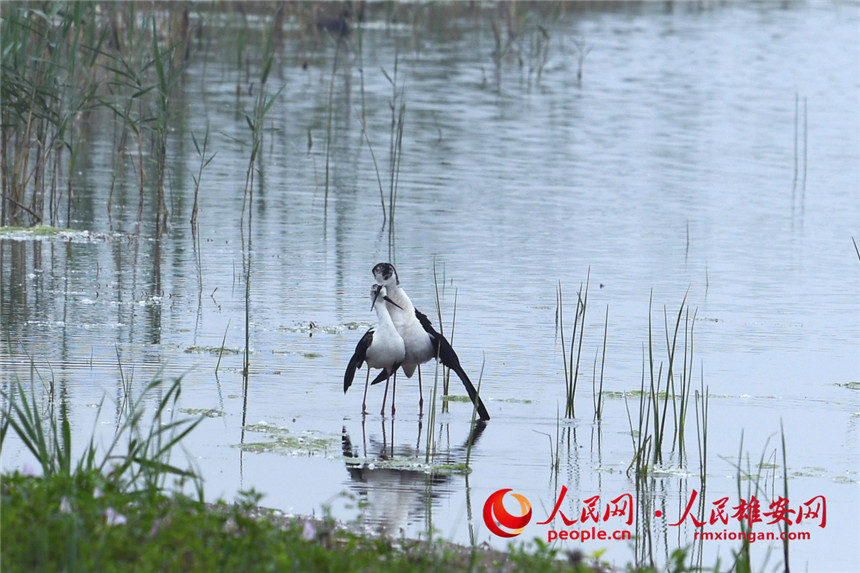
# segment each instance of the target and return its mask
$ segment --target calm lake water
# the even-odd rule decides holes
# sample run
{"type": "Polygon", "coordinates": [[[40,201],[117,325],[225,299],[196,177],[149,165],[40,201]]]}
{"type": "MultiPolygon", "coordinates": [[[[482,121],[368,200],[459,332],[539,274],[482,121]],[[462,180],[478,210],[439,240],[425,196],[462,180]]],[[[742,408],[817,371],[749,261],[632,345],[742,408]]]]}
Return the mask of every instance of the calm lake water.
{"type": "MultiPolygon", "coordinates": [[[[644,3],[563,10],[557,17],[521,11],[521,32],[506,54],[495,60],[492,23],[501,13],[491,5],[454,18],[428,7],[412,6],[413,19],[392,24],[375,14],[344,45],[288,27],[269,81],[270,94],[285,86],[269,115],[250,211],[251,227],[240,225],[251,139],[245,117],[259,88],[258,22],[251,21],[248,81],[236,69],[235,20],[205,22],[175,101],[177,112],[169,156],[170,230],[155,240],[151,200],[137,221],[137,192],[131,167],[108,215],[115,127],[107,115],[94,115],[74,186],[73,234],[37,238],[17,233],[0,239],[2,334],[0,381],[5,389],[19,379],[47,404],[46,383],[52,379],[68,409],[75,439],[83,446],[94,428],[103,443],[112,438],[124,377],[137,392],[158,373],[183,377],[182,413],[214,411],[183,444],[204,477],[207,497],[231,499],[251,487],[264,494],[263,505],[301,514],[329,512],[341,520],[363,519],[369,529],[505,547],[509,541],[491,534],[482,518],[483,502],[496,490],[509,488],[529,499],[535,515],[516,543],[547,536],[546,520],[565,485],[564,513],[578,516],[586,499],[636,494],[630,421],[638,428],[639,396],[651,317],[657,363],[667,364],[664,319],[672,323],[686,297],[693,332],[692,385],[709,393],[706,490],[700,481],[695,412],[688,413],[687,461],[669,453],[643,486],[641,511],[649,513],[655,560],[694,540],[691,519],[676,526],[694,489],[705,497],[705,516],[726,496],[726,512],[748,499],[755,480],[737,481],[738,454],[760,478],[762,509],[783,493],[781,427],[787,448],[789,505],[793,510],[821,495],[827,502],[826,522],[809,516],[794,529],[812,537],[790,543],[793,569],[855,572],[860,565],[856,534],[860,505],[860,262],[851,237],[860,240],[860,6],[856,3],[644,3]],[[400,378],[396,418],[378,415],[382,387],[371,388],[367,420],[361,419],[361,383],[343,395],[343,370],[362,332],[375,320],[367,295],[374,263],[395,262],[405,290],[437,326],[435,270],[446,336],[451,334],[463,366],[480,388],[493,418],[472,442],[469,472],[431,474],[424,465],[429,430],[436,434],[436,465],[465,463],[472,415],[468,402],[452,401],[448,413],[419,417],[415,379],[400,378]],[[590,280],[575,418],[566,420],[563,346],[556,326],[557,284],[564,288],[565,343],[569,343],[577,291],[590,280]],[[392,94],[405,106],[394,229],[383,221],[379,185],[389,206],[392,94]],[[188,225],[198,158],[190,134],[200,139],[208,127],[214,160],[202,173],[197,241],[188,225]],[[599,370],[607,312],[603,416],[594,423],[592,378],[599,370]],[[247,286],[251,368],[243,396],[247,286]],[[331,114],[330,189],[325,191],[329,110],[331,114]]],[[[602,558],[620,565],[636,559],[632,541],[557,542],[562,549],[609,550],[602,558]]],[[[760,571],[781,570],[782,543],[762,540],[751,548],[760,571]]],[[[12,435],[2,449],[3,472],[34,462],[12,435]]],[[[703,564],[728,563],[738,541],[705,541],[703,564]]],[[[433,364],[424,367],[425,397],[433,386],[433,364]]],[[[739,530],[736,517],[705,531],[739,530]]],[[[624,519],[614,517],[599,527],[625,530],[624,519]]],[[[779,532],[765,521],[756,531],[779,532]]],[[[455,376],[451,391],[464,394],[455,376]]]]}

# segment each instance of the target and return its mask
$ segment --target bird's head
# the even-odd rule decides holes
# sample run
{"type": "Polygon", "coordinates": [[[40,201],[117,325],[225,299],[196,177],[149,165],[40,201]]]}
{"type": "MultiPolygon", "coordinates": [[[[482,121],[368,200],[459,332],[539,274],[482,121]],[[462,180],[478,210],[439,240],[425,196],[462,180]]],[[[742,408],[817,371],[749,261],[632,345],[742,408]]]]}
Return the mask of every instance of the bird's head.
{"type": "Polygon", "coordinates": [[[372,284],[370,291],[370,295],[372,303],[371,310],[373,310],[378,299],[381,296],[385,297],[386,290],[385,287],[378,284],[372,284]]]}
{"type": "Polygon", "coordinates": [[[373,267],[372,271],[376,281],[380,285],[390,286],[395,286],[399,285],[399,279],[395,267],[389,263],[379,263],[373,267]]]}
{"type": "Polygon", "coordinates": [[[375,284],[371,286],[371,294],[370,292],[372,303],[371,310],[373,310],[378,299],[381,298],[387,302],[402,310],[402,307],[401,307],[390,299],[387,295],[387,291],[385,286],[375,284]]]}

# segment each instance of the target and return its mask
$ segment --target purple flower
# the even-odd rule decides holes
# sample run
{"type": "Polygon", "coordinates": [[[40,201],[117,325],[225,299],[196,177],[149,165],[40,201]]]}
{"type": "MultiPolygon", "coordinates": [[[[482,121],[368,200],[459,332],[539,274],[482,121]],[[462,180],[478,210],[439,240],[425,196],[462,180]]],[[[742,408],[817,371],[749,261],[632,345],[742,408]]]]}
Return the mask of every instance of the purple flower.
{"type": "Polygon", "coordinates": [[[309,541],[314,539],[316,535],[316,531],[314,525],[309,521],[305,521],[303,526],[302,539],[309,541]]]}
{"type": "Polygon", "coordinates": [[[118,525],[122,525],[127,523],[127,518],[109,506],[105,511],[104,516],[105,516],[106,524],[111,526],[118,525]]]}

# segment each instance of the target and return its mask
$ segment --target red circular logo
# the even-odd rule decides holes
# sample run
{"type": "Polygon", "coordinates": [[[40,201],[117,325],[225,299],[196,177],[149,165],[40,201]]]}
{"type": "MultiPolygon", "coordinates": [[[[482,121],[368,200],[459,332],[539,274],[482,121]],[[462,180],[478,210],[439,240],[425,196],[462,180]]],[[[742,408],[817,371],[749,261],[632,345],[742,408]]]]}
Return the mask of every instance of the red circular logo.
{"type": "Polygon", "coordinates": [[[506,510],[503,504],[504,495],[512,490],[508,488],[499,490],[490,495],[484,504],[483,515],[485,523],[492,533],[498,536],[508,538],[517,536],[524,530],[532,515],[532,508],[527,498],[520,494],[514,493],[510,494],[519,502],[522,512],[519,516],[513,515],[506,510]],[[511,531],[506,531],[503,527],[511,531]]]}

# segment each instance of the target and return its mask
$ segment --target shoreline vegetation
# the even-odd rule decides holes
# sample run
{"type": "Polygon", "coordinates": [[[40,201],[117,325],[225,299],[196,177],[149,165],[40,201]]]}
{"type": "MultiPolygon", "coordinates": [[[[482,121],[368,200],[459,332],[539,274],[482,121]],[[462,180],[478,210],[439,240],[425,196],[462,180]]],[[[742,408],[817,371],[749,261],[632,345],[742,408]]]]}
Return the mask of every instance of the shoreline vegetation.
{"type": "Polygon", "coordinates": [[[358,527],[326,518],[298,517],[258,506],[260,496],[248,491],[235,503],[207,503],[179,494],[142,500],[129,499],[118,492],[93,485],[103,480],[97,474],[76,475],[70,480],[56,477],[44,479],[17,473],[3,476],[2,561],[3,571],[238,571],[473,571],[477,572],[556,571],[611,571],[602,565],[592,566],[579,551],[564,553],[538,541],[502,552],[485,546],[466,547],[441,540],[425,541],[361,533],[358,527]]]}

